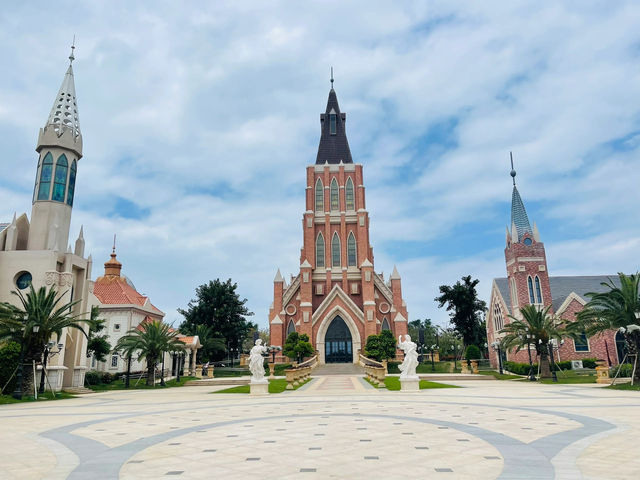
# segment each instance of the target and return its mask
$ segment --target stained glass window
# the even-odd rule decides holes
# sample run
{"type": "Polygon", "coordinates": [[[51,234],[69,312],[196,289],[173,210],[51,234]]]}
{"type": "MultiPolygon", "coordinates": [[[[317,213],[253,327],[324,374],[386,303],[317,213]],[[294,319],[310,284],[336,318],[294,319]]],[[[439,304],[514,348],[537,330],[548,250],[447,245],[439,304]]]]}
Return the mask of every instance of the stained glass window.
{"type": "Polygon", "coordinates": [[[340,209],[339,208],[339,192],[338,183],[337,181],[334,177],[332,181],[331,180],[330,191],[331,209],[332,211],[340,209]]]}
{"type": "Polygon", "coordinates": [[[67,179],[68,165],[67,158],[63,153],[58,159],[56,166],[54,180],[54,186],[53,191],[52,200],[62,202],[64,202],[67,179]]]}
{"type": "Polygon", "coordinates": [[[316,241],[316,268],[321,267],[325,267],[325,244],[323,235],[320,232],[316,241]]]}
{"type": "Polygon", "coordinates": [[[536,298],[538,304],[542,304],[543,303],[542,301],[541,288],[540,281],[538,276],[536,276],[535,279],[536,298]]]}
{"type": "Polygon", "coordinates": [[[536,304],[534,296],[533,283],[531,277],[528,277],[528,286],[529,294],[530,304],[536,304]]]}
{"type": "Polygon", "coordinates": [[[352,232],[348,235],[347,253],[348,261],[348,266],[356,266],[357,262],[356,249],[356,243],[355,238],[352,232]]]}
{"type": "Polygon", "coordinates": [[[67,197],[67,204],[73,207],[73,202],[75,186],[77,168],[77,164],[75,160],[72,163],[69,177],[69,181],[67,197]]]}
{"type": "Polygon", "coordinates": [[[349,210],[353,210],[355,209],[354,198],[354,186],[351,177],[348,177],[346,184],[345,194],[346,198],[346,209],[349,210]]]}
{"type": "Polygon", "coordinates": [[[315,187],[315,212],[324,212],[324,188],[321,179],[318,178],[315,187]]]}
{"type": "Polygon", "coordinates": [[[53,163],[53,157],[49,151],[45,156],[42,163],[38,193],[37,200],[48,200],[50,196],[50,186],[52,177],[53,163]]]}
{"type": "Polygon", "coordinates": [[[341,252],[340,239],[336,231],[333,236],[332,243],[332,267],[341,267],[341,252]]]}

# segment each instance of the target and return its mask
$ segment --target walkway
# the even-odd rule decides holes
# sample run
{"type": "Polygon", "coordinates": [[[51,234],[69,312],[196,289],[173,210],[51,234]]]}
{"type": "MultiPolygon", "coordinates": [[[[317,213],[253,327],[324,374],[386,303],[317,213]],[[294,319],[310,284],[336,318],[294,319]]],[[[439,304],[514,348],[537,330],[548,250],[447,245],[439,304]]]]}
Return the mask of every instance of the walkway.
{"type": "Polygon", "coordinates": [[[613,391],[590,385],[532,385],[526,382],[473,381],[459,382],[465,388],[429,390],[413,393],[358,388],[349,375],[318,377],[297,391],[261,397],[238,394],[210,394],[219,387],[197,387],[98,393],[80,398],[43,403],[0,406],[0,441],[3,451],[0,473],[1,479],[147,479],[174,478],[178,479],[247,478],[258,474],[264,479],[359,478],[510,479],[553,479],[604,478],[613,480],[640,478],[640,462],[635,445],[640,445],[640,395],[636,392],[613,391]],[[333,394],[337,388],[343,389],[340,395],[333,394]]]}

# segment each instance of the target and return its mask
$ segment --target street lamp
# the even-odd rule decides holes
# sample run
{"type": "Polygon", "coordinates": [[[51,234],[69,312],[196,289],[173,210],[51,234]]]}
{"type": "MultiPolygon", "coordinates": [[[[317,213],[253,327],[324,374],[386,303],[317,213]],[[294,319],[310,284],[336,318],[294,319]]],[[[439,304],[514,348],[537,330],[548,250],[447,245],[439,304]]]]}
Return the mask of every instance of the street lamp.
{"type": "Polygon", "coordinates": [[[43,355],[42,370],[40,379],[40,383],[38,393],[43,394],[45,390],[45,378],[48,359],[50,356],[52,357],[60,353],[64,347],[63,343],[57,344],[58,351],[53,351],[52,348],[57,345],[52,341],[45,343],[43,355]]]}
{"type": "Polygon", "coordinates": [[[438,345],[432,344],[430,349],[431,353],[432,372],[435,372],[434,355],[434,351],[438,345]]]}
{"type": "Polygon", "coordinates": [[[501,343],[498,341],[493,341],[491,345],[494,351],[496,351],[498,356],[499,366],[499,372],[502,376],[503,372],[502,355],[501,343]]]}
{"type": "Polygon", "coordinates": [[[131,365],[132,355],[131,357],[131,352],[123,352],[117,351],[119,352],[116,352],[120,358],[125,359],[126,359],[127,363],[127,369],[125,377],[125,382],[124,387],[129,389],[130,385],[131,365]]]}
{"type": "Polygon", "coordinates": [[[528,377],[530,381],[534,381],[536,380],[535,376],[533,372],[533,366],[531,354],[531,342],[534,337],[532,334],[528,333],[526,335],[528,351],[529,361],[530,367],[529,371],[529,375],[528,377]]]}

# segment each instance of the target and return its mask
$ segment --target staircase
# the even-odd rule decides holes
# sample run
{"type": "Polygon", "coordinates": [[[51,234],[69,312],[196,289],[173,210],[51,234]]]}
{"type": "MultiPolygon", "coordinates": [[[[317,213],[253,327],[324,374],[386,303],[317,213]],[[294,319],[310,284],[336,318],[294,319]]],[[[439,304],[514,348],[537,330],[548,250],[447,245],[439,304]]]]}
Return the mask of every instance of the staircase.
{"type": "Polygon", "coordinates": [[[326,364],[320,365],[313,370],[312,375],[314,377],[328,375],[364,375],[364,369],[360,365],[351,363],[333,363],[331,364],[326,364]]]}
{"type": "Polygon", "coordinates": [[[80,386],[76,387],[66,387],[63,389],[65,392],[77,395],[82,394],[90,394],[95,393],[94,391],[83,386],[80,386]]]}

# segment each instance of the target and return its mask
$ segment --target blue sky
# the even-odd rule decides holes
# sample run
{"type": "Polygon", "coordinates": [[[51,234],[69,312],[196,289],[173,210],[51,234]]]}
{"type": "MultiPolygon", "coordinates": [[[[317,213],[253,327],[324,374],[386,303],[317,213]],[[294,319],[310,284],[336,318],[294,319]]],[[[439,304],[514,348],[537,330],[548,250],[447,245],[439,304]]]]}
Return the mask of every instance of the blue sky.
{"type": "Polygon", "coordinates": [[[28,213],[37,159],[34,150],[39,127],[43,126],[65,70],[71,37],[78,38],[74,68],[85,154],[80,163],[72,225],[72,239],[83,224],[88,251],[94,255],[94,278],[101,273],[115,232],[124,273],[166,313],[168,322],[181,320],[175,309],[186,306],[197,285],[214,278],[233,278],[263,327],[272,298],[272,280],[278,266],[286,277],[298,269],[306,165],[314,162],[319,136],[319,113],[325,110],[330,65],[334,67],[340,108],[347,113],[347,131],[354,161],[363,164],[376,270],[388,275],[397,264],[411,319],[428,317],[444,325],[448,315],[433,302],[440,284],[452,283],[467,273],[480,279],[480,295],[488,300],[491,278],[505,275],[503,252],[511,198],[509,151],[514,151],[518,185],[530,217],[539,227],[552,275],[601,274],[638,271],[640,236],[637,209],[640,199],[640,6],[635,2],[402,2],[402,7],[386,2],[153,2],[70,2],[14,4],[0,11],[0,47],[5,68],[0,80],[0,220],[10,220],[14,211],[28,213]]]}

